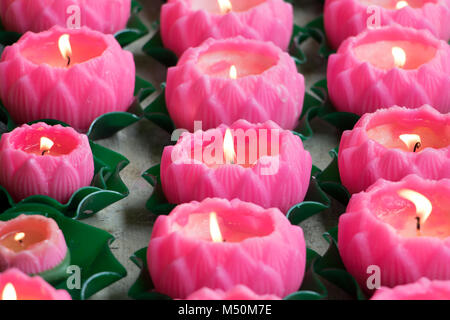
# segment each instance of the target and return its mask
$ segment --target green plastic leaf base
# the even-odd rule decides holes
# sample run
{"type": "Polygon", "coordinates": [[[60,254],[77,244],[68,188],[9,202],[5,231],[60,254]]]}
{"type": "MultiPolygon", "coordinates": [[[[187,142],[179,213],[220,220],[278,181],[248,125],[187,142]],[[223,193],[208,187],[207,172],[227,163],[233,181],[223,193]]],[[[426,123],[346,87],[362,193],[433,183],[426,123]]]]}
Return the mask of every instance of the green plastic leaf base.
{"type": "MultiPolygon", "coordinates": [[[[125,269],[114,256],[111,251],[109,245],[114,241],[114,237],[107,232],[72,219],[67,218],[60,212],[54,208],[43,204],[24,204],[11,209],[0,215],[0,221],[6,221],[15,218],[21,214],[34,215],[42,215],[54,219],[63,233],[70,253],[70,265],[80,268],[80,288],[72,288],[76,283],[73,278],[77,275],[66,269],[67,277],[62,279],[59,278],[49,279],[54,288],[67,290],[73,299],[82,300],[86,299],[115,282],[125,277],[127,273],[125,269]]],[[[64,271],[61,265],[61,273],[64,271]]]]}
{"type": "Polygon", "coordinates": [[[65,257],[62,262],[55,267],[49,270],[39,273],[38,275],[48,282],[51,283],[57,283],[62,281],[68,277],[67,269],[70,265],[71,263],[71,259],[70,250],[67,250],[67,253],[65,257]]]}

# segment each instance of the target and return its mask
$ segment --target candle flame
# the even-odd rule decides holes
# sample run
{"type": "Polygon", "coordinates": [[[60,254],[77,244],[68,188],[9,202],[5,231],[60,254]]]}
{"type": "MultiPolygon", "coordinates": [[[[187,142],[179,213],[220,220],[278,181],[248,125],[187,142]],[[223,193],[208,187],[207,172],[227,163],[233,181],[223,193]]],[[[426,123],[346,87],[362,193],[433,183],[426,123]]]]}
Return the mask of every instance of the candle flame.
{"type": "Polygon", "coordinates": [[[419,135],[415,134],[403,134],[399,136],[400,140],[407,146],[408,150],[414,150],[415,149],[417,144],[421,144],[421,139],[419,135]]]}
{"type": "Polygon", "coordinates": [[[59,49],[61,54],[64,59],[68,60],[68,64],[70,64],[70,59],[72,54],[72,50],[70,42],[70,38],[69,34],[63,34],[59,39],[58,43],[59,49]]]}
{"type": "Polygon", "coordinates": [[[42,152],[46,152],[48,151],[53,147],[54,143],[53,141],[46,137],[41,137],[40,142],[40,149],[42,152]]]}
{"type": "Polygon", "coordinates": [[[415,205],[417,217],[420,218],[420,223],[425,223],[432,211],[432,205],[428,198],[427,198],[423,195],[415,191],[407,189],[403,189],[398,192],[399,196],[405,199],[410,201],[415,205]]]}
{"type": "Polygon", "coordinates": [[[217,218],[217,214],[215,212],[211,212],[210,215],[210,234],[213,241],[214,242],[223,242],[223,238],[221,233],[217,218]]]}
{"type": "Polygon", "coordinates": [[[227,164],[231,164],[233,163],[236,156],[236,155],[234,147],[234,142],[232,134],[230,129],[227,129],[225,135],[223,145],[224,152],[225,156],[225,160],[227,164]]]}
{"type": "Polygon", "coordinates": [[[234,80],[237,79],[237,70],[235,66],[236,65],[232,65],[230,68],[229,75],[230,78],[234,80]]]}
{"type": "Polygon", "coordinates": [[[3,290],[1,300],[17,300],[17,296],[16,291],[12,283],[7,283],[3,290]]]}
{"type": "Polygon", "coordinates": [[[396,67],[403,68],[406,63],[406,54],[404,50],[402,48],[394,46],[392,49],[392,54],[394,58],[394,63],[396,67]]]}
{"type": "Polygon", "coordinates": [[[230,1],[231,0],[217,0],[220,8],[220,10],[222,14],[226,14],[232,11],[232,5],[230,1]]]}
{"type": "Polygon", "coordinates": [[[407,1],[399,1],[398,3],[397,1],[396,8],[396,9],[400,9],[410,5],[408,3],[407,1]]]}
{"type": "Polygon", "coordinates": [[[20,241],[24,239],[25,237],[25,233],[21,232],[19,232],[15,234],[14,239],[16,241],[20,241]]]}

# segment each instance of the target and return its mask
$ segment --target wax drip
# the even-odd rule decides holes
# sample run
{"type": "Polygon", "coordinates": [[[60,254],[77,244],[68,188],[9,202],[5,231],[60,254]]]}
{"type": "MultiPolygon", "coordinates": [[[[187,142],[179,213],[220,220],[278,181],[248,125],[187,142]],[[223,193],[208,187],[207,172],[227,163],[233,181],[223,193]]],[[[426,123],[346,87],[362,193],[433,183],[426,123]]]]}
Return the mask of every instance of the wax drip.
{"type": "Polygon", "coordinates": [[[413,152],[416,152],[418,148],[419,149],[421,146],[421,142],[417,142],[414,147],[413,152]]]}

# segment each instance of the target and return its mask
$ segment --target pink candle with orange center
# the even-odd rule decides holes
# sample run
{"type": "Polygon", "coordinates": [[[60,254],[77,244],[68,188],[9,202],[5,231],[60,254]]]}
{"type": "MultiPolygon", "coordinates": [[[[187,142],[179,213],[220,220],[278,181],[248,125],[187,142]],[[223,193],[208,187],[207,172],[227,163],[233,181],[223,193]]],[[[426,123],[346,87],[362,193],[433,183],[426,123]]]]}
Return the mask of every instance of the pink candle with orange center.
{"type": "Polygon", "coordinates": [[[450,2],[447,0],[326,0],[324,10],[324,23],[328,41],[333,48],[337,49],[341,43],[350,37],[355,36],[368,28],[373,28],[390,25],[398,24],[402,26],[428,30],[435,36],[447,42],[450,38],[450,2]]]}
{"type": "Polygon", "coordinates": [[[450,85],[450,46],[444,41],[436,39],[428,32],[395,26],[391,26],[366,31],[345,41],[336,54],[330,56],[327,74],[329,92],[332,103],[339,111],[350,112],[360,115],[396,105],[412,108],[417,108],[425,104],[429,104],[442,113],[450,112],[450,95],[448,89],[450,85]]]}
{"type": "Polygon", "coordinates": [[[28,274],[38,274],[52,269],[57,266],[65,259],[68,252],[67,246],[62,232],[54,220],[38,215],[22,215],[9,221],[0,221],[0,272],[12,268],[17,268],[28,274]]]}
{"type": "Polygon", "coordinates": [[[397,181],[409,174],[416,174],[428,179],[438,180],[444,178],[450,178],[450,114],[441,114],[429,105],[416,109],[401,108],[396,106],[388,109],[381,109],[372,114],[367,114],[362,117],[351,131],[344,131],[339,148],[339,170],[342,183],[352,193],[363,191],[381,178],[393,181],[397,181]]]}
{"type": "Polygon", "coordinates": [[[426,180],[415,175],[410,175],[398,182],[390,182],[380,179],[365,192],[353,195],[345,213],[340,218],[338,240],[340,254],[347,269],[356,279],[364,289],[368,290],[367,281],[372,274],[369,267],[378,267],[378,274],[382,286],[391,287],[413,282],[424,276],[432,280],[450,280],[450,217],[448,209],[450,205],[450,179],[434,180],[426,180]]]}
{"type": "Polygon", "coordinates": [[[199,47],[188,50],[181,58],[176,66],[168,70],[166,93],[166,99],[168,110],[176,126],[190,131],[194,131],[194,121],[201,121],[204,129],[214,128],[222,124],[230,124],[241,119],[256,123],[272,120],[285,129],[294,129],[297,124],[302,111],[305,89],[303,76],[298,73],[295,63],[289,55],[271,43],[245,39],[241,37],[219,40],[211,39],[205,42],[199,47]]]}
{"type": "Polygon", "coordinates": [[[87,131],[94,119],[103,114],[115,111],[126,111],[130,106],[134,98],[135,69],[133,57],[131,53],[122,49],[119,44],[112,35],[107,35],[86,28],[76,29],[66,29],[56,26],[49,30],[41,33],[26,33],[18,42],[4,50],[0,63],[0,96],[5,107],[17,123],[25,123],[42,119],[54,119],[62,121],[81,131],[87,131]]]}
{"type": "Polygon", "coordinates": [[[209,38],[222,39],[241,36],[245,38],[272,42],[283,50],[287,50],[293,30],[293,9],[292,5],[282,0],[170,0],[161,8],[161,35],[165,46],[173,51],[179,56],[186,50],[192,47],[196,47],[209,38]]]}
{"type": "Polygon", "coordinates": [[[270,121],[262,124],[251,124],[243,119],[234,123],[230,127],[223,125],[218,128],[205,131],[197,131],[193,134],[189,133],[184,133],[175,146],[169,146],[164,149],[161,165],[161,180],[164,193],[170,203],[178,204],[193,201],[200,201],[209,197],[218,197],[231,200],[235,198],[255,203],[265,208],[278,207],[282,212],[286,212],[294,205],[303,201],[309,185],[312,163],[310,153],[304,149],[300,138],[289,131],[280,129],[276,124],[270,121]]]}
{"type": "Polygon", "coordinates": [[[71,298],[67,291],[63,290],[57,290],[38,276],[30,277],[23,273],[18,269],[12,268],[0,274],[0,300],[71,300],[71,298]]]}
{"type": "Polygon", "coordinates": [[[8,133],[2,134],[0,142],[0,184],[7,189],[14,200],[19,201],[32,195],[43,195],[51,197],[62,203],[67,202],[74,192],[80,188],[90,185],[94,175],[94,165],[93,156],[88,139],[86,135],[77,133],[74,129],[59,125],[51,126],[41,122],[30,126],[24,125],[8,133]]]}
{"type": "Polygon", "coordinates": [[[306,252],[302,229],[292,225],[278,209],[264,209],[254,204],[241,201],[237,199],[230,201],[222,199],[212,198],[199,202],[193,202],[176,207],[168,216],[160,216],[155,223],[148,249],[147,257],[150,273],[156,290],[173,298],[184,299],[194,292],[205,287],[214,289],[229,290],[239,284],[246,286],[258,295],[270,294],[283,297],[299,289],[304,275],[306,252]]]}

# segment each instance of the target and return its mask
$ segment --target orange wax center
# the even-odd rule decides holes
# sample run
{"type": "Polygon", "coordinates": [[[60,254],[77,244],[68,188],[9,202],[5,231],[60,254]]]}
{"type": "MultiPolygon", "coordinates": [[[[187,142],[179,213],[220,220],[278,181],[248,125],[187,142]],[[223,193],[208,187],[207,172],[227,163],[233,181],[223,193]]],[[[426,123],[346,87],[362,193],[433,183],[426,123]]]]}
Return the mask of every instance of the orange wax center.
{"type": "Polygon", "coordinates": [[[46,236],[38,230],[34,229],[28,229],[26,230],[19,230],[13,231],[3,235],[0,235],[0,246],[6,247],[15,252],[18,252],[26,250],[32,246],[45,240],[46,236]]]}
{"type": "Polygon", "coordinates": [[[249,48],[246,52],[234,46],[229,46],[229,44],[217,44],[199,56],[197,64],[202,73],[207,74],[211,76],[232,79],[236,79],[248,76],[260,74],[269,69],[277,64],[278,58],[273,55],[260,53],[249,48]]]}
{"type": "Polygon", "coordinates": [[[37,64],[47,64],[54,67],[66,68],[92,59],[101,56],[107,47],[106,43],[99,37],[93,35],[77,34],[70,35],[69,39],[65,38],[61,39],[62,34],[51,34],[44,37],[32,38],[26,40],[21,51],[22,55],[31,62],[37,64]],[[66,46],[68,40],[70,44],[70,51],[66,46]],[[70,56],[70,65],[68,59],[70,56]]]}
{"type": "Polygon", "coordinates": [[[360,0],[362,4],[371,5],[377,5],[387,9],[396,10],[400,9],[404,7],[409,6],[413,8],[419,8],[423,7],[426,3],[435,3],[438,1],[436,0],[360,0]]]}
{"type": "Polygon", "coordinates": [[[396,229],[399,234],[405,237],[430,236],[443,239],[450,236],[450,216],[448,209],[450,206],[450,198],[437,188],[423,191],[410,186],[411,191],[416,192],[428,200],[432,208],[431,212],[424,222],[422,221],[419,232],[417,229],[417,217],[421,214],[419,210],[427,206],[422,203],[422,208],[417,208],[414,201],[420,203],[418,198],[414,199],[414,195],[410,200],[400,194],[405,188],[397,190],[384,190],[376,195],[372,200],[371,206],[371,210],[376,216],[396,229]]]}
{"type": "Polygon", "coordinates": [[[181,218],[173,225],[174,231],[180,231],[185,235],[197,239],[213,242],[229,242],[233,243],[240,242],[246,239],[254,237],[263,237],[272,233],[274,229],[273,224],[270,217],[256,217],[247,215],[243,212],[231,212],[224,214],[219,211],[216,212],[212,211],[207,213],[192,213],[181,218]]]}
{"type": "Polygon", "coordinates": [[[354,54],[360,61],[367,62],[380,69],[389,70],[397,67],[409,70],[412,69],[416,69],[430,61],[436,56],[437,48],[433,46],[419,42],[406,41],[400,40],[392,41],[386,40],[359,44],[354,49],[354,54]]]}
{"type": "Polygon", "coordinates": [[[390,123],[378,125],[368,130],[367,134],[369,138],[381,144],[387,148],[395,148],[413,152],[416,145],[419,141],[420,145],[416,148],[415,152],[419,152],[427,148],[431,148],[438,149],[445,148],[450,145],[450,126],[443,124],[430,121],[426,121],[418,119],[412,120],[402,120],[395,123],[390,123]]]}
{"type": "Polygon", "coordinates": [[[191,8],[194,10],[205,10],[211,13],[218,14],[226,14],[230,12],[243,12],[247,11],[256,6],[262,3],[266,2],[266,0],[191,0],[191,8]]]}
{"type": "Polygon", "coordinates": [[[74,136],[66,132],[60,130],[53,127],[49,128],[45,128],[41,127],[36,129],[24,130],[12,138],[13,144],[16,149],[22,150],[28,153],[44,156],[60,156],[69,154],[76,149],[79,143],[78,139],[74,136]]]}

